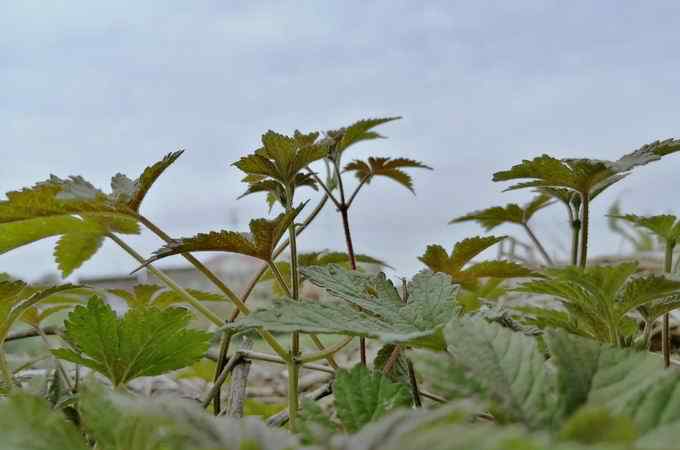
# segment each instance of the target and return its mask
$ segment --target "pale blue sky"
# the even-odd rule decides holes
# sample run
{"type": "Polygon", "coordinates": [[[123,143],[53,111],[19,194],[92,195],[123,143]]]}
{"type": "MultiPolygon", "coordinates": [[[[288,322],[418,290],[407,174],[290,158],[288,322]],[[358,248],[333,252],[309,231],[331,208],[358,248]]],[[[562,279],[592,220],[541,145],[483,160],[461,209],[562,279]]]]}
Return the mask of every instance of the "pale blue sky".
{"type": "MultiPolygon", "coordinates": [[[[436,171],[415,174],[416,197],[397,185],[378,180],[359,197],[353,220],[356,250],[385,258],[406,276],[421,268],[416,259],[430,242],[451,246],[457,240],[482,231],[474,225],[447,226],[448,219],[477,208],[527,199],[524,193],[502,194],[503,186],[491,182],[491,173],[544,152],[560,156],[616,157],[654,139],[680,136],[678,113],[680,54],[680,3],[673,1],[523,1],[501,2],[482,1],[204,2],[0,1],[0,79],[1,193],[55,175],[81,174],[99,186],[107,187],[110,175],[119,171],[133,175],[167,152],[183,147],[189,150],[157,184],[143,210],[175,236],[224,227],[235,210],[242,224],[267,212],[260,197],[236,201],[243,188],[239,173],[228,165],[257,145],[260,134],[270,128],[282,132],[334,128],[364,117],[401,114],[405,119],[380,130],[391,138],[351,150],[356,158],[374,154],[412,157],[429,163],[436,171]]],[[[662,165],[644,167],[596,202],[592,250],[599,254],[618,247],[618,241],[606,237],[604,210],[616,197],[625,196],[624,208],[643,213],[678,210],[677,183],[680,155],[662,165]]],[[[0,269],[31,278],[55,269],[49,245],[35,245],[0,257],[0,269]]],[[[302,241],[303,249],[342,248],[341,227],[330,208],[302,241]]],[[[110,243],[77,274],[107,274],[126,271],[135,266],[110,243]]],[[[562,208],[556,207],[537,218],[536,229],[550,248],[568,244],[562,208]]],[[[130,240],[147,254],[159,244],[147,234],[130,240]]]]}

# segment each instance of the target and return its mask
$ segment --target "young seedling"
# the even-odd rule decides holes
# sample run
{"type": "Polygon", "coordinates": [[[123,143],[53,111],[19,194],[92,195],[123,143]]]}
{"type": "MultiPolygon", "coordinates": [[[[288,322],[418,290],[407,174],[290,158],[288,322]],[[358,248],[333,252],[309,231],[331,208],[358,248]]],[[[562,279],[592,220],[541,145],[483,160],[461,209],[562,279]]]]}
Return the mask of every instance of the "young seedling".
{"type": "MultiPolygon", "coordinates": [[[[621,219],[633,224],[638,227],[645,229],[654,234],[665,246],[665,256],[664,271],[668,274],[672,273],[673,263],[673,252],[680,238],[680,221],[676,216],[672,215],[639,216],[631,214],[612,216],[615,218],[621,219]]],[[[670,336],[669,313],[667,312],[663,315],[662,336],[662,350],[664,357],[665,368],[670,366],[670,336]]]]}
{"type": "MultiPolygon", "coordinates": [[[[357,267],[357,260],[354,248],[349,218],[349,210],[363,186],[368,184],[376,177],[386,177],[402,185],[414,193],[412,178],[403,169],[416,168],[432,170],[429,166],[417,161],[405,158],[369,157],[366,161],[360,160],[354,160],[342,168],[342,159],[346,150],[351,146],[363,141],[385,138],[372,129],[378,126],[401,118],[399,117],[388,117],[362,120],[356,122],[348,127],[327,131],[324,141],[328,148],[327,161],[331,164],[334,177],[330,185],[326,186],[310,168],[308,171],[324,189],[340,213],[350,265],[354,271],[357,267]],[[346,184],[342,175],[346,172],[353,172],[360,182],[350,195],[345,189],[346,184]],[[332,190],[336,185],[339,192],[339,199],[333,195],[332,190]]],[[[360,352],[361,364],[366,365],[366,350],[365,339],[360,338],[360,352]]]]}
{"type": "MultiPolygon", "coordinates": [[[[680,140],[668,139],[664,141],[656,141],[641,148],[614,161],[586,159],[558,159],[546,154],[530,160],[526,160],[508,170],[497,172],[493,175],[493,181],[528,180],[511,186],[505,190],[512,190],[524,188],[539,188],[550,194],[553,189],[561,189],[559,198],[569,206],[572,216],[576,209],[580,209],[580,266],[585,268],[587,260],[590,202],[593,197],[625,176],[634,168],[655,161],[668,154],[680,151],[680,140]],[[579,208],[575,208],[572,197],[566,195],[571,192],[579,197],[579,208]]],[[[574,221],[576,217],[572,217],[572,229],[575,225],[574,221]]]]}
{"type": "Polygon", "coordinates": [[[553,262],[543,246],[529,226],[529,222],[536,212],[552,204],[552,197],[546,194],[540,194],[527,204],[523,206],[512,203],[502,206],[498,206],[472,212],[460,217],[452,219],[448,224],[453,224],[471,221],[476,221],[488,232],[499,226],[507,223],[520,225],[525,231],[541,254],[548,265],[553,265],[553,262]]]}

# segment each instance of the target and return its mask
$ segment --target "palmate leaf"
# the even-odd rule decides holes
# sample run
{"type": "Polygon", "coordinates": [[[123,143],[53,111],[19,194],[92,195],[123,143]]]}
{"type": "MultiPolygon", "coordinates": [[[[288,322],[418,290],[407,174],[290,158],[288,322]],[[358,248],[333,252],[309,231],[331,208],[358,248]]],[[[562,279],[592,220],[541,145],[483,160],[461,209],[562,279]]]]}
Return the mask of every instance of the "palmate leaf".
{"type": "Polygon", "coordinates": [[[402,169],[409,168],[418,168],[432,170],[432,168],[420,162],[405,158],[375,157],[369,157],[367,161],[355,160],[345,166],[344,171],[349,172],[354,172],[356,177],[368,185],[374,177],[379,176],[389,178],[402,185],[414,193],[412,178],[402,169]]]}
{"type": "MultiPolygon", "coordinates": [[[[129,307],[141,307],[154,306],[161,309],[171,306],[180,304],[184,304],[187,301],[175,291],[157,285],[143,284],[138,284],[130,290],[120,289],[109,289],[109,292],[125,300],[129,307]]],[[[186,289],[193,297],[200,301],[218,302],[226,300],[224,296],[219,294],[193,289],[186,289]]]]}
{"type": "Polygon", "coordinates": [[[137,235],[140,231],[136,216],[142,201],[154,182],[166,168],[180,156],[182,152],[176,152],[168,155],[161,161],[146,169],[138,179],[134,181],[119,173],[112,180],[112,194],[106,194],[78,175],[64,180],[53,175],[47,180],[20,191],[7,192],[7,201],[0,201],[0,254],[48,237],[61,236],[55,247],[54,256],[62,275],[66,277],[94,255],[109,232],[137,235]]]}
{"type": "Polygon", "coordinates": [[[513,203],[510,203],[504,206],[498,206],[472,212],[462,216],[452,219],[449,224],[461,223],[468,221],[476,221],[488,232],[502,224],[511,223],[521,225],[526,224],[533,216],[538,211],[552,204],[552,197],[546,194],[539,194],[530,202],[523,207],[513,203]]]}
{"type": "Polygon", "coordinates": [[[617,215],[609,216],[614,218],[624,220],[638,227],[649,231],[662,240],[673,245],[680,239],[680,221],[675,215],[665,215],[641,216],[631,214],[626,214],[624,215],[617,215]]]}
{"type": "Polygon", "coordinates": [[[486,390],[491,399],[495,400],[501,412],[508,417],[532,427],[539,427],[547,423],[554,408],[549,395],[551,382],[546,372],[543,354],[534,339],[494,324],[488,324],[481,320],[466,318],[452,321],[446,329],[446,335],[448,350],[459,364],[468,369],[475,378],[486,390]]]}
{"type": "MultiPolygon", "coordinates": [[[[298,253],[298,267],[317,266],[321,266],[331,264],[338,264],[348,269],[350,268],[349,255],[344,252],[333,252],[325,250],[324,251],[308,252],[298,253]]],[[[274,281],[272,285],[273,294],[279,297],[283,297],[287,295],[286,290],[279,283],[269,268],[258,281],[265,282],[274,281]]],[[[391,267],[381,260],[364,254],[356,254],[355,258],[358,263],[371,264],[388,267],[391,267]]],[[[287,261],[280,261],[275,263],[282,275],[284,280],[291,280],[291,275],[290,263],[287,261]]],[[[300,283],[304,282],[304,277],[300,276],[300,283]]]]}
{"type": "Polygon", "coordinates": [[[47,400],[21,392],[23,393],[14,394],[7,400],[0,402],[0,427],[3,431],[0,441],[0,450],[86,450],[90,448],[86,443],[77,427],[71,422],[59,411],[53,411],[47,400]]]}
{"type": "Polygon", "coordinates": [[[405,385],[394,382],[379,372],[372,371],[360,364],[349,370],[342,369],[338,371],[334,385],[335,401],[338,416],[347,430],[352,433],[360,430],[363,426],[380,418],[395,408],[408,406],[412,400],[409,390],[405,385]]]}
{"type": "Polygon", "coordinates": [[[501,278],[533,277],[539,275],[517,263],[501,260],[487,261],[475,264],[464,269],[464,266],[480,253],[504,239],[507,236],[492,236],[482,237],[476,236],[456,243],[450,255],[446,251],[441,245],[429,245],[426,249],[425,254],[417,258],[431,270],[448,274],[454,282],[459,283],[465,288],[473,290],[477,285],[477,279],[486,277],[501,278]]]}
{"type": "Polygon", "coordinates": [[[563,188],[583,194],[590,194],[596,191],[600,192],[618,180],[633,168],[658,160],[663,156],[680,151],[680,140],[669,139],[665,141],[656,141],[626,155],[615,161],[588,159],[558,159],[545,154],[530,160],[526,160],[508,170],[497,172],[493,175],[493,181],[505,181],[521,179],[527,179],[532,181],[521,182],[506,189],[510,190],[530,187],[537,188],[563,188]]]}
{"type": "Polygon", "coordinates": [[[65,323],[65,339],[76,351],[65,348],[52,350],[56,356],[74,363],[86,366],[104,375],[116,386],[124,384],[137,377],[158,375],[190,365],[204,355],[209,345],[211,334],[186,328],[193,317],[188,310],[177,308],[170,308],[162,310],[153,307],[129,309],[123,318],[118,318],[113,310],[99,298],[93,297],[86,306],[77,306],[65,323]]]}
{"type": "Polygon", "coordinates": [[[263,218],[251,220],[249,224],[250,233],[244,233],[224,230],[219,232],[200,233],[192,237],[175,240],[156,251],[153,256],[146,261],[143,267],[153,262],[170,256],[188,252],[218,251],[241,254],[257,258],[268,262],[272,260],[273,253],[278,242],[286,232],[306,203],[301,203],[298,207],[283,213],[271,220],[263,218]]]}
{"type": "Polygon", "coordinates": [[[378,139],[384,137],[373,131],[373,128],[389,122],[401,119],[401,117],[387,117],[385,118],[377,118],[360,120],[349,126],[334,130],[330,130],[326,132],[326,139],[330,145],[330,157],[338,160],[344,151],[350,146],[362,141],[378,139]]]}
{"type": "Polygon", "coordinates": [[[452,317],[454,310],[454,300],[458,289],[446,275],[421,272],[415,276],[407,288],[409,294],[407,303],[403,303],[396,288],[383,274],[372,275],[346,270],[336,265],[302,268],[303,276],[341,301],[324,303],[310,300],[292,301],[276,301],[271,309],[260,309],[230,324],[229,328],[240,331],[260,327],[277,332],[289,332],[298,331],[306,333],[351,335],[379,339],[386,343],[407,343],[415,347],[423,347],[439,350],[444,348],[442,328],[452,317]]]}
{"type": "Polygon", "coordinates": [[[546,279],[528,282],[514,289],[518,292],[548,295],[556,298],[561,302],[569,316],[571,323],[577,323],[580,330],[595,339],[618,345],[617,335],[622,333],[628,326],[627,314],[642,307],[652,306],[668,297],[680,294],[680,282],[657,275],[649,275],[634,277],[638,270],[638,264],[633,262],[607,266],[593,266],[583,269],[575,267],[551,268],[545,270],[546,279]]]}
{"type": "Polygon", "coordinates": [[[302,172],[308,165],[327,156],[328,150],[327,145],[317,142],[318,133],[303,134],[298,131],[292,137],[277,133],[270,130],[261,136],[262,146],[253,153],[243,157],[232,164],[246,174],[245,180],[250,186],[243,196],[256,192],[267,192],[275,196],[285,205],[287,199],[283,198],[291,190],[298,186],[316,186],[311,176],[302,172]]]}

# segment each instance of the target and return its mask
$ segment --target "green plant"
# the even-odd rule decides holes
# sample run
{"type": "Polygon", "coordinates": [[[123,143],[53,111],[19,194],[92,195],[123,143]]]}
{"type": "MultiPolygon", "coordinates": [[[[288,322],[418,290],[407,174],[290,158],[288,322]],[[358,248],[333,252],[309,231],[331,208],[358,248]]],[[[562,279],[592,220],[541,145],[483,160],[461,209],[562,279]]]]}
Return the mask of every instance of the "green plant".
{"type": "Polygon", "coordinates": [[[647,144],[615,161],[584,159],[558,159],[546,154],[530,160],[526,160],[508,170],[497,172],[493,175],[493,181],[506,181],[522,179],[530,180],[513,185],[505,190],[512,190],[526,188],[537,188],[546,193],[554,195],[566,204],[570,212],[570,218],[573,228],[576,218],[580,218],[580,256],[579,265],[585,268],[587,257],[590,205],[592,198],[627,175],[634,168],[660,159],[664,156],[680,150],[680,140],[668,139],[647,144]],[[579,199],[577,204],[575,197],[579,199]]]}

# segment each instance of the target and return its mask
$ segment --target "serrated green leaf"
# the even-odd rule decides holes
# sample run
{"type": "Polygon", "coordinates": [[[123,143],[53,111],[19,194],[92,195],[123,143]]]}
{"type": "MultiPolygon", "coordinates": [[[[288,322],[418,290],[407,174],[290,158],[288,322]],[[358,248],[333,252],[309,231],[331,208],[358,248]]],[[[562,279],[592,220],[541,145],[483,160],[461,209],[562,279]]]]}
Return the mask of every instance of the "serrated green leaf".
{"type": "Polygon", "coordinates": [[[627,214],[623,215],[609,215],[613,218],[624,220],[636,226],[650,231],[663,241],[671,243],[673,246],[680,238],[680,221],[676,216],[667,214],[668,215],[639,216],[632,214],[627,214]]]}
{"type": "Polygon", "coordinates": [[[559,439],[564,441],[577,442],[584,444],[611,444],[615,443],[626,444],[632,444],[638,439],[638,433],[634,423],[628,416],[613,416],[606,408],[598,407],[584,408],[568,419],[559,432],[559,439]]]}
{"type": "Polygon", "coordinates": [[[351,432],[356,432],[369,423],[383,416],[392,409],[409,405],[411,401],[410,394],[407,387],[402,384],[395,383],[380,373],[371,371],[366,367],[360,364],[349,370],[340,369],[337,373],[334,387],[336,408],[338,416],[347,430],[351,432]]]}
{"type": "MultiPolygon", "coordinates": [[[[631,417],[643,436],[643,440],[654,442],[654,437],[669,436],[667,432],[669,427],[677,429],[680,418],[680,378],[676,369],[664,370],[661,358],[648,352],[639,352],[627,349],[619,349],[587,339],[556,331],[549,331],[546,336],[546,341],[558,369],[558,386],[560,398],[560,411],[563,417],[567,417],[583,405],[594,407],[605,407],[613,414],[631,417]]],[[[669,448],[675,445],[671,440],[663,444],[655,443],[654,448],[669,448]]],[[[676,430],[675,439],[678,435],[676,430]]]]}
{"type": "Polygon", "coordinates": [[[21,281],[4,281],[0,283],[0,346],[2,344],[12,326],[29,310],[42,302],[46,302],[51,296],[81,287],[80,286],[69,284],[54,286],[43,288],[34,288],[21,281]]]}
{"type": "Polygon", "coordinates": [[[421,351],[416,353],[413,357],[413,361],[417,373],[431,385],[434,392],[448,400],[454,400],[475,397],[483,397],[484,390],[480,384],[477,377],[471,373],[471,371],[458,362],[452,357],[446,357],[439,353],[421,351]]]}
{"type": "Polygon", "coordinates": [[[493,175],[493,181],[505,181],[521,179],[532,180],[514,185],[505,190],[510,190],[530,187],[541,188],[565,188],[583,194],[599,193],[623,177],[628,172],[634,168],[658,160],[663,156],[680,150],[680,140],[669,139],[665,141],[656,141],[626,155],[615,161],[599,160],[581,158],[559,159],[544,154],[531,160],[525,160],[508,170],[497,172],[493,175]]]}
{"type": "Polygon", "coordinates": [[[521,225],[527,224],[536,212],[552,204],[552,197],[546,194],[539,194],[530,202],[523,207],[514,203],[510,203],[503,206],[498,206],[472,212],[460,217],[452,219],[449,224],[461,223],[468,221],[477,221],[487,232],[501,225],[507,223],[511,223],[521,225]]]}
{"type": "Polygon", "coordinates": [[[150,166],[145,168],[141,175],[134,181],[122,174],[117,174],[111,179],[112,195],[113,200],[118,203],[125,203],[127,207],[133,211],[138,212],[141,204],[152,186],[162,173],[180,157],[184,153],[184,149],[176,152],[168,153],[161,160],[150,166]]]}
{"type": "Polygon", "coordinates": [[[372,275],[346,270],[336,265],[300,269],[306,278],[343,302],[323,302],[307,300],[295,301],[275,301],[272,309],[259,309],[228,326],[236,331],[262,327],[272,331],[283,332],[301,331],[306,333],[337,334],[375,338],[387,343],[407,343],[413,346],[440,350],[444,348],[442,328],[452,317],[454,310],[454,300],[458,287],[452,284],[448,275],[425,272],[418,273],[406,289],[409,293],[407,303],[402,302],[396,289],[384,274],[372,275]]]}
{"type": "Polygon", "coordinates": [[[496,401],[501,411],[509,417],[532,427],[538,427],[544,425],[550,416],[553,406],[549,397],[550,381],[546,373],[543,355],[534,339],[496,325],[466,318],[450,322],[446,330],[448,349],[458,363],[469,370],[485,388],[492,399],[496,401]]]}
{"type": "MultiPolygon", "coordinates": [[[[389,373],[385,374],[392,381],[404,384],[409,384],[408,361],[403,351],[401,351],[389,373]]],[[[373,362],[373,366],[374,370],[383,373],[386,365],[395,350],[396,346],[392,344],[388,344],[381,347],[373,362]]]]}
{"type": "Polygon", "coordinates": [[[54,256],[63,277],[67,277],[75,270],[94,255],[101,246],[105,238],[103,234],[80,234],[68,233],[61,236],[54,249],[54,256]]]}
{"type": "Polygon", "coordinates": [[[58,411],[52,411],[49,404],[46,400],[24,393],[19,393],[0,403],[0,427],[3,431],[0,441],[0,450],[84,450],[89,449],[79,431],[71,422],[67,421],[65,416],[58,411]]]}
{"type": "Polygon", "coordinates": [[[418,168],[432,170],[432,168],[420,162],[405,158],[375,157],[369,157],[367,161],[355,160],[345,166],[344,171],[349,172],[354,172],[356,177],[368,185],[374,177],[379,176],[389,178],[402,185],[414,193],[413,185],[411,176],[402,170],[405,168],[418,168]]]}
{"type": "Polygon", "coordinates": [[[585,334],[595,339],[621,346],[619,333],[628,325],[627,314],[641,307],[652,306],[668,297],[680,294],[680,282],[660,276],[652,275],[633,277],[638,271],[638,264],[633,262],[609,266],[593,266],[583,269],[575,267],[553,268],[545,270],[546,279],[524,283],[513,290],[520,292],[547,295],[554,297],[561,302],[569,316],[569,324],[578,326],[581,334],[585,334]]]}
{"type": "Polygon", "coordinates": [[[289,212],[285,212],[270,220],[264,218],[251,220],[249,226],[251,233],[243,233],[225,230],[218,232],[201,233],[189,238],[181,238],[166,245],[155,252],[153,257],[149,258],[142,267],[161,259],[182,253],[189,252],[217,251],[235,253],[251,256],[268,262],[270,261],[277,244],[306,203],[301,203],[298,207],[293,209],[289,212]]]}
{"type": "Polygon", "coordinates": [[[360,120],[349,126],[334,130],[330,130],[326,132],[326,136],[332,143],[332,149],[331,156],[338,157],[350,146],[362,141],[377,139],[384,137],[377,133],[370,130],[385,123],[401,119],[401,117],[387,117],[385,118],[377,118],[360,120]]]}
{"type": "Polygon", "coordinates": [[[79,405],[82,413],[83,428],[97,443],[97,448],[109,450],[181,450],[225,449],[286,450],[298,448],[298,439],[288,432],[267,427],[264,422],[251,417],[237,420],[225,417],[215,417],[202,410],[196,403],[167,398],[137,398],[91,389],[83,394],[79,405]]]}
{"type": "Polygon", "coordinates": [[[186,329],[193,316],[186,309],[172,308],[161,310],[154,308],[131,308],[123,318],[118,318],[113,310],[99,298],[92,298],[86,306],[77,306],[65,323],[65,340],[78,351],[63,348],[52,351],[57,357],[89,367],[103,374],[116,386],[124,384],[137,377],[157,375],[188,366],[201,357],[207,351],[211,337],[209,333],[186,329]]]}
{"type": "MultiPolygon", "coordinates": [[[[174,290],[167,289],[161,286],[145,284],[138,284],[130,290],[118,289],[110,289],[109,292],[125,300],[129,307],[139,307],[154,306],[162,309],[174,305],[183,304],[187,301],[174,290]]],[[[193,297],[200,301],[216,302],[225,300],[224,296],[215,293],[192,289],[186,289],[193,297]]]]}
{"type": "Polygon", "coordinates": [[[424,255],[417,258],[431,270],[448,274],[454,282],[459,283],[466,289],[475,290],[478,279],[485,277],[502,278],[531,277],[539,275],[516,263],[500,260],[481,262],[464,270],[464,266],[473,258],[482,252],[505,238],[507,236],[492,236],[482,237],[476,236],[456,243],[450,255],[446,251],[441,245],[429,245],[424,255]]]}

